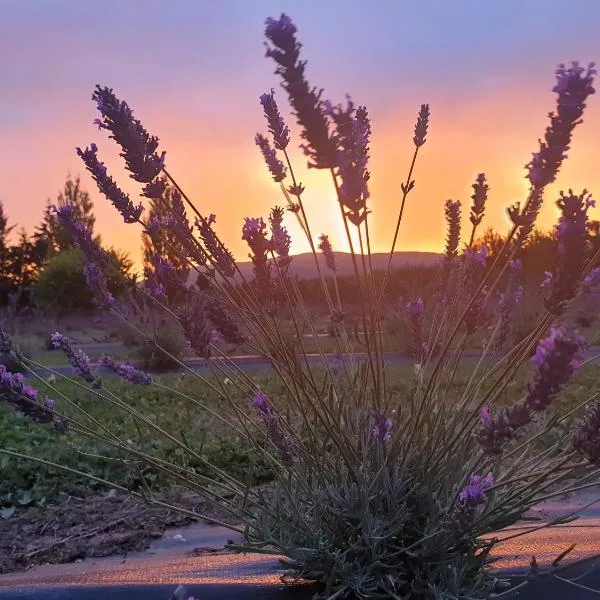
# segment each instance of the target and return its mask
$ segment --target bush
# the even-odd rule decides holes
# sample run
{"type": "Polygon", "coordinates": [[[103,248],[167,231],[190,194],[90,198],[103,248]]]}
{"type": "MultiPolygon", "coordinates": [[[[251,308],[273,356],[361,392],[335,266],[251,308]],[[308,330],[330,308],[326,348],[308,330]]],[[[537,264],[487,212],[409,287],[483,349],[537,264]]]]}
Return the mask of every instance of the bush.
{"type": "MultiPolygon", "coordinates": [[[[89,311],[94,308],[93,297],[86,283],[83,270],[85,262],[84,254],[79,248],[73,247],[56,254],[49,260],[33,288],[33,298],[36,305],[43,310],[49,310],[64,314],[82,311],[89,311]]],[[[128,259],[114,251],[108,251],[114,262],[113,267],[108,269],[106,283],[108,290],[117,298],[122,292],[126,285],[124,277],[130,267],[128,259]]]]}
{"type": "Polygon", "coordinates": [[[33,290],[34,301],[39,308],[64,313],[71,313],[75,311],[87,311],[93,309],[93,297],[86,284],[83,273],[84,257],[82,251],[76,248],[72,248],[59,253],[51,258],[42,272],[39,279],[35,284],[33,290]]]}
{"type": "Polygon", "coordinates": [[[181,328],[171,324],[161,324],[156,328],[152,340],[144,340],[137,350],[136,354],[142,362],[143,369],[152,372],[164,372],[179,369],[179,362],[182,358],[186,349],[186,341],[181,328]]]}

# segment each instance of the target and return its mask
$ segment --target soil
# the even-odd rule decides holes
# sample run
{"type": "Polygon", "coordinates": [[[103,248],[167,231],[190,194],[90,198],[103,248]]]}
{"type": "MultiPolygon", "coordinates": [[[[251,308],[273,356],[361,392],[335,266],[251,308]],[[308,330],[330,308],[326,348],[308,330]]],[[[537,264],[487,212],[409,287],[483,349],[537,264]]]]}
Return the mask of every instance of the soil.
{"type": "MultiPolygon", "coordinates": [[[[163,507],[147,504],[128,495],[110,493],[100,496],[82,498],[70,497],[61,503],[43,507],[33,507],[15,512],[9,519],[0,519],[0,573],[25,570],[39,564],[72,562],[86,558],[122,555],[147,549],[153,540],[160,537],[167,528],[178,527],[202,520],[163,507]]],[[[190,494],[171,494],[162,496],[160,500],[227,522],[231,522],[213,506],[200,498],[190,494]]]]}

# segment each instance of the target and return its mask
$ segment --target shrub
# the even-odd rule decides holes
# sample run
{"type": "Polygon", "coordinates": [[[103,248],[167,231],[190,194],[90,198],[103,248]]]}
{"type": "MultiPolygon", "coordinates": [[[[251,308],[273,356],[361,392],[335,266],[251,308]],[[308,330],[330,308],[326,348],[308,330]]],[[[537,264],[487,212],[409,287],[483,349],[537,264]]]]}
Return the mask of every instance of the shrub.
{"type": "MultiPolygon", "coordinates": [[[[87,284],[84,274],[85,257],[83,252],[78,247],[71,247],[57,254],[50,259],[43,270],[33,288],[33,298],[39,308],[58,312],[60,314],[71,314],[78,311],[91,311],[94,307],[94,297],[87,284]]],[[[127,284],[126,276],[131,266],[129,259],[124,255],[111,250],[107,255],[110,263],[105,267],[107,288],[116,298],[123,292],[127,284]]]]}
{"type": "Polygon", "coordinates": [[[35,303],[42,309],[48,309],[62,313],[91,310],[93,306],[93,297],[87,285],[83,274],[84,258],[83,252],[77,248],[71,248],[56,255],[50,259],[33,288],[33,295],[35,303]]]}
{"type": "Polygon", "coordinates": [[[136,354],[142,362],[143,369],[153,372],[163,372],[177,369],[184,354],[186,349],[186,340],[180,327],[172,324],[162,324],[156,328],[151,339],[147,339],[142,341],[140,346],[137,347],[136,354]]]}

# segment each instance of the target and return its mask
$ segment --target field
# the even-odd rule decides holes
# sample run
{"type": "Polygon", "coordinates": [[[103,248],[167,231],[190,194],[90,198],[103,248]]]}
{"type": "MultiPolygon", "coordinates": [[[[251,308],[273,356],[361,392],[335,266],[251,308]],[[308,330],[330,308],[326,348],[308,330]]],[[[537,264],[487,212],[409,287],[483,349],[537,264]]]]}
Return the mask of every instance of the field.
{"type": "MultiPolygon", "coordinates": [[[[0,539],[4,540],[0,549],[0,571],[8,571],[43,562],[64,562],[87,556],[100,556],[143,548],[167,527],[189,522],[191,518],[165,508],[135,500],[103,483],[92,481],[87,477],[30,461],[4,456],[0,461],[0,539]]],[[[133,386],[109,376],[104,381],[105,388],[173,435],[186,440],[208,461],[227,472],[248,480],[252,486],[268,486],[271,474],[254,449],[186,397],[199,399],[214,411],[231,412],[207,386],[189,374],[166,374],[155,378],[155,385],[147,387],[133,386]]],[[[59,435],[46,427],[32,423],[6,406],[0,406],[0,447],[43,459],[141,493],[147,497],[177,504],[211,516],[225,517],[219,510],[159,472],[127,459],[97,441],[74,432],[59,435]]],[[[56,398],[57,391],[75,401],[92,419],[98,419],[122,439],[158,458],[174,462],[202,474],[203,466],[190,460],[178,447],[114,407],[102,397],[76,383],[59,379],[46,393],[56,398]]],[[[600,370],[593,362],[583,367],[571,386],[555,402],[560,415],[593,394],[600,370]]],[[[390,385],[396,402],[408,401],[416,378],[412,363],[390,369],[390,385]]],[[[285,390],[275,377],[266,373],[252,375],[255,382],[271,397],[285,397],[285,390]]],[[[565,432],[580,413],[569,417],[561,427],[539,440],[540,451],[558,441],[561,430],[565,432]]],[[[455,382],[456,390],[462,390],[477,361],[464,359],[455,382]]],[[[504,390],[503,401],[512,402],[519,397],[526,372],[511,384],[504,390]]],[[[57,406],[69,416],[81,418],[77,410],[58,399],[57,406]]],[[[239,405],[247,401],[233,388],[231,395],[239,405]]],[[[210,383],[217,386],[222,377],[208,376],[210,383]]],[[[46,386],[38,381],[40,392],[46,386]]]]}

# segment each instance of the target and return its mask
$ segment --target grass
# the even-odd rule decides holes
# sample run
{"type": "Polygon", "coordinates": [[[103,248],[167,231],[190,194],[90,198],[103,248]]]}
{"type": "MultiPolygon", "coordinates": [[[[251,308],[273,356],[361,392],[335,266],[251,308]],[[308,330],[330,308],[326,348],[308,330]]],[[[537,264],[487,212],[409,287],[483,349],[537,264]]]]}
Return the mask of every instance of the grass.
{"type": "MultiPolygon", "coordinates": [[[[104,387],[178,439],[185,439],[203,458],[232,475],[257,484],[269,480],[271,473],[255,449],[216,419],[183,396],[198,398],[209,408],[217,412],[229,410],[209,387],[190,375],[166,374],[155,379],[156,385],[147,387],[133,386],[110,376],[104,378],[104,387]]],[[[45,426],[32,423],[5,405],[0,405],[0,447],[54,462],[135,490],[140,490],[147,486],[154,491],[173,491],[173,481],[150,467],[123,460],[124,456],[95,440],[72,431],[66,434],[57,434],[45,426]]],[[[0,509],[9,509],[58,501],[66,495],[86,496],[102,491],[105,487],[86,478],[31,462],[2,456],[0,460],[0,509]]],[[[173,443],[160,437],[148,426],[141,424],[90,391],[60,378],[53,386],[89,414],[88,424],[95,418],[120,438],[160,459],[170,461],[202,474],[205,466],[192,460],[173,443]]],[[[569,388],[556,399],[557,415],[568,411],[596,392],[600,366],[591,364],[583,367],[569,388]]],[[[409,400],[416,379],[412,365],[400,365],[389,370],[389,388],[396,404],[409,400]]],[[[257,373],[252,378],[269,397],[285,398],[286,392],[280,380],[270,373],[257,373]]],[[[582,415],[581,410],[538,441],[539,450],[549,447],[569,431],[575,419],[582,415]]],[[[476,364],[475,360],[463,360],[453,387],[456,394],[462,391],[476,364]]],[[[500,402],[512,403],[520,397],[526,373],[507,385],[500,402]]],[[[77,410],[61,401],[56,392],[36,384],[40,391],[57,399],[57,407],[67,415],[83,420],[77,410]]],[[[229,391],[237,406],[248,409],[246,399],[234,388],[229,391]]],[[[223,377],[209,376],[208,381],[216,386],[223,377]]]]}

